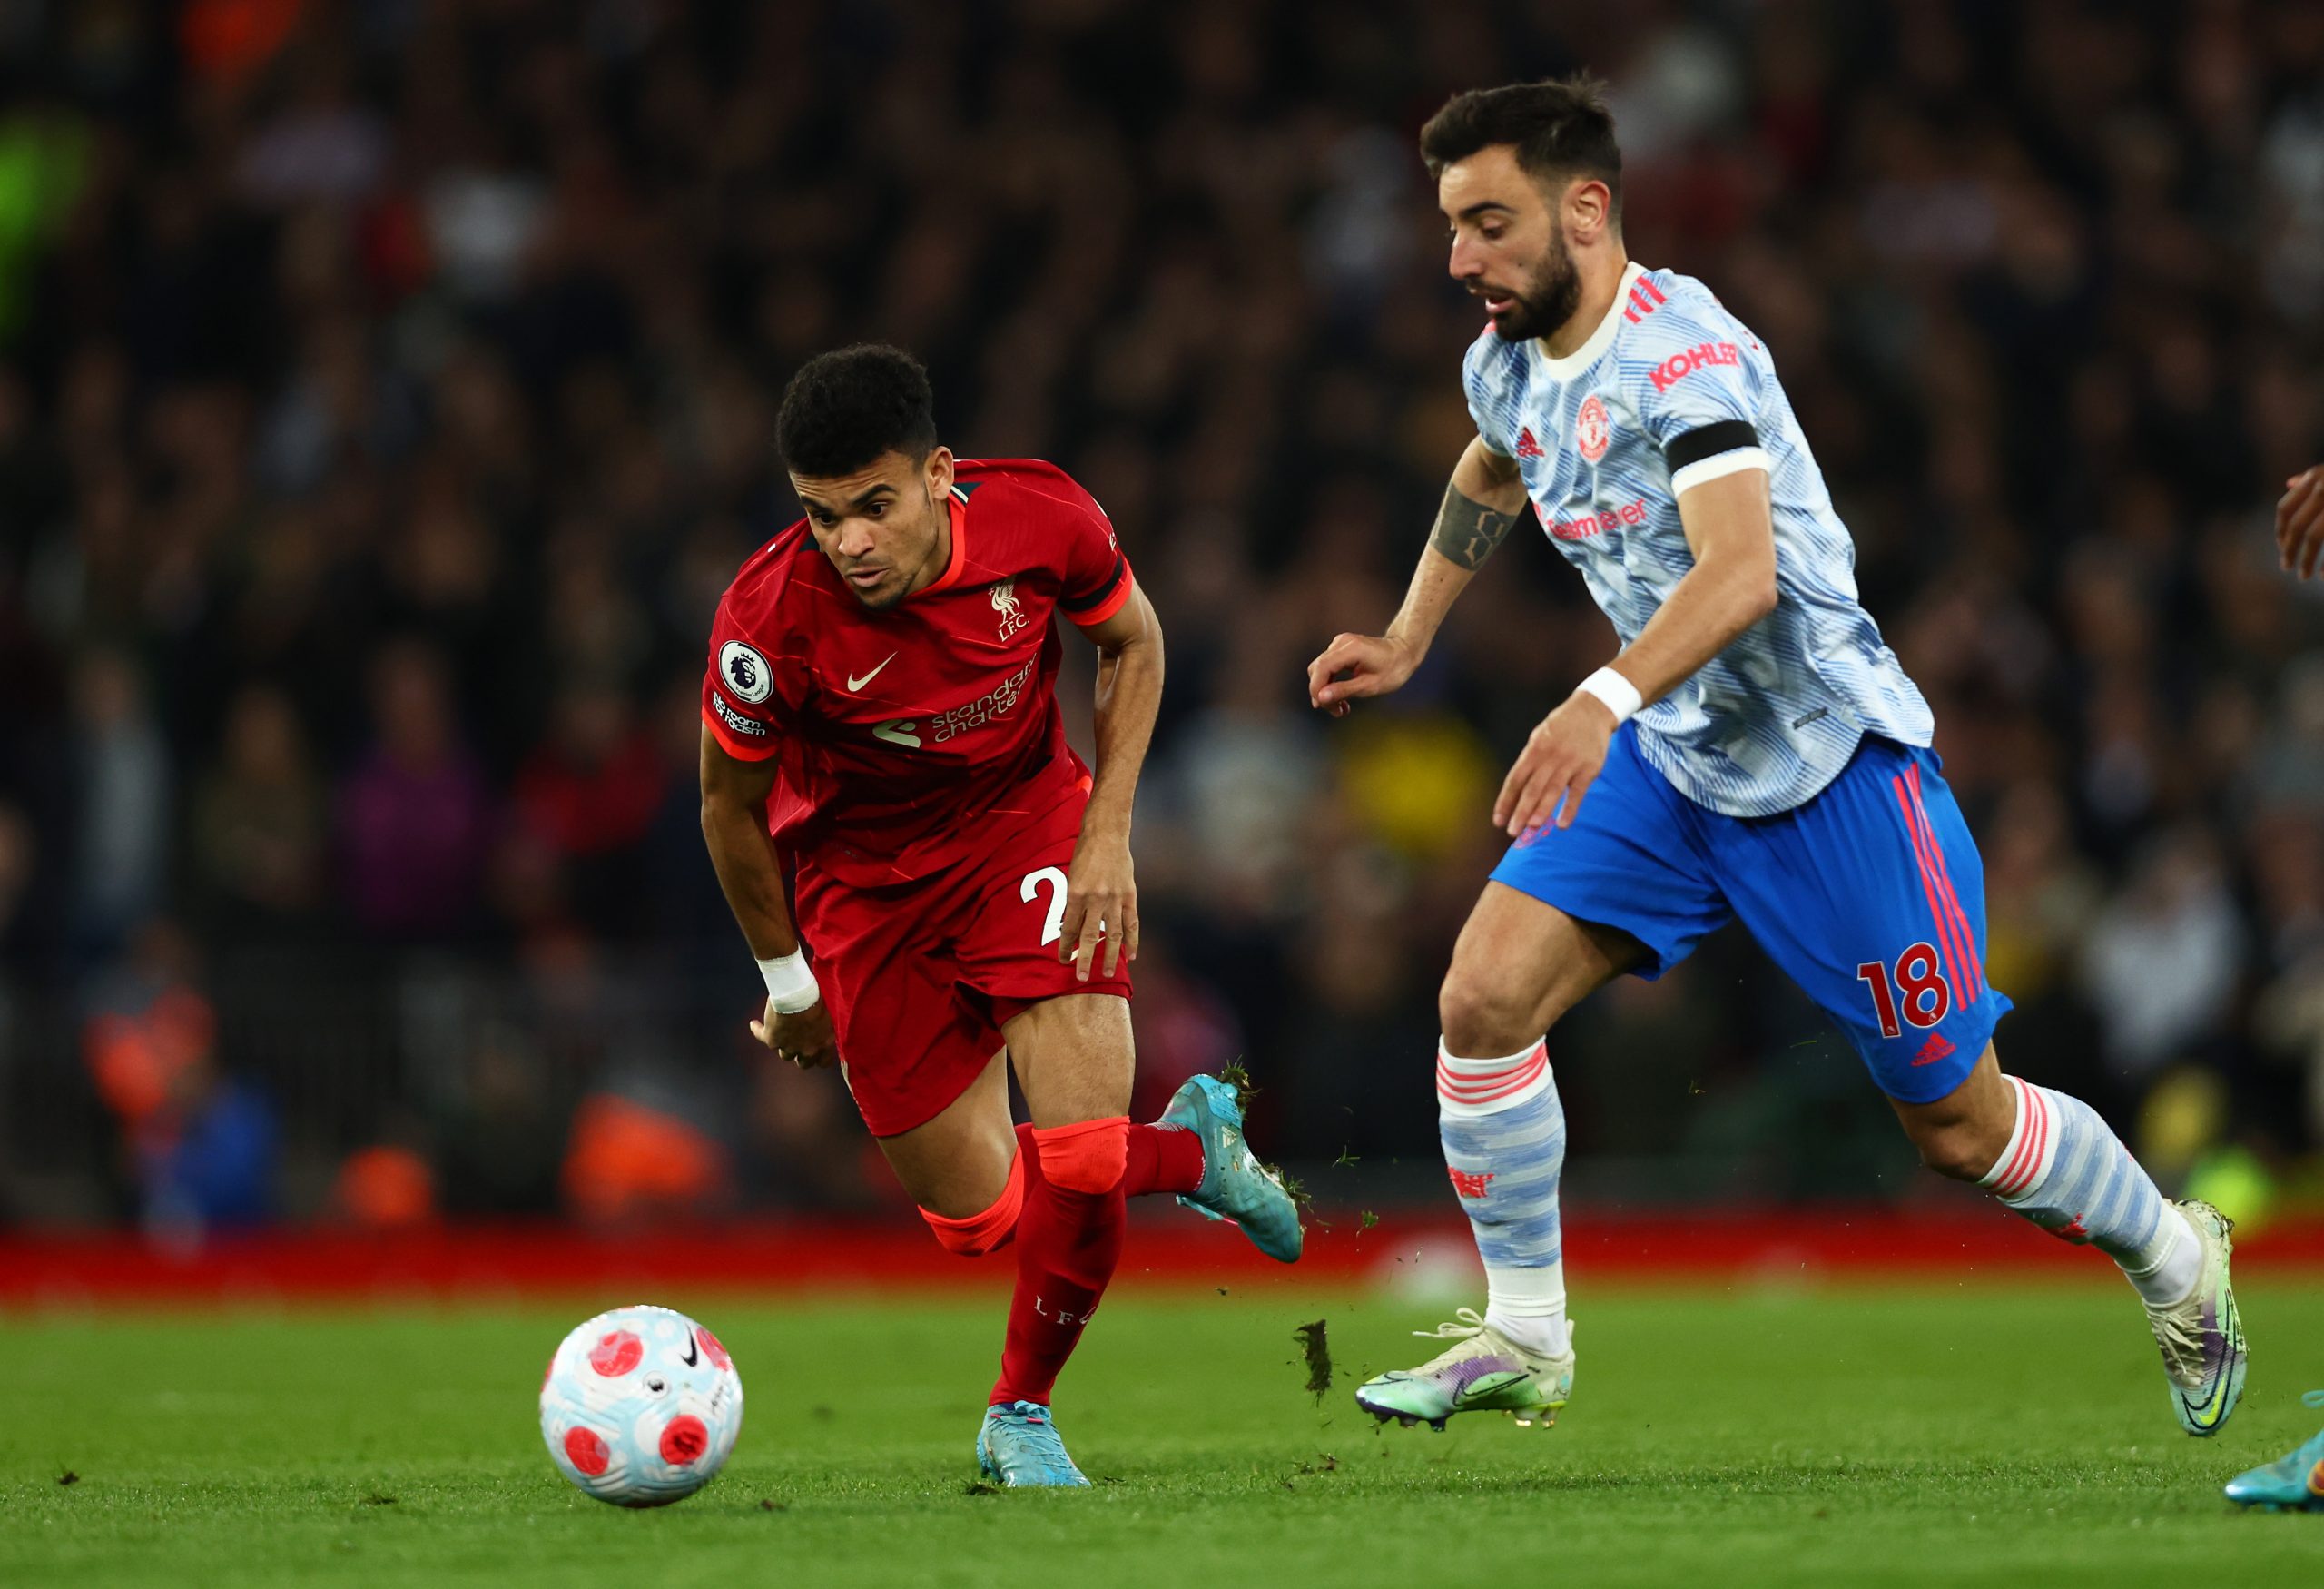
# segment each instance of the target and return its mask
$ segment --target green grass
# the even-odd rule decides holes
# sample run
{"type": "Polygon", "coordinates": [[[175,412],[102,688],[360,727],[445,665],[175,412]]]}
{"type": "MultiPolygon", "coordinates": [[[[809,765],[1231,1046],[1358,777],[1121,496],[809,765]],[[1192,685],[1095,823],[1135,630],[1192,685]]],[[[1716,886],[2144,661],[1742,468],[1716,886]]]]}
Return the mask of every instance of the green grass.
{"type": "Polygon", "coordinates": [[[2096,1274],[2086,1286],[1766,1292],[1590,1288],[1582,1298],[1579,1397],[1554,1431],[1473,1417],[1443,1433],[1374,1427],[1346,1397],[1360,1372],[1416,1359],[1407,1329],[1442,1317],[1436,1308],[1286,1288],[1246,1294],[1118,1292],[1062,1386],[1060,1424],[1098,1489],[1064,1495],[980,1493],[970,1451],[999,1335],[998,1298],[789,1302],[671,1296],[722,1333],[746,1379],[749,1416],[734,1460],[708,1491],[672,1509],[631,1514],[583,1498],[555,1475],[537,1436],[532,1396],[549,1347],[587,1308],[0,1320],[0,1584],[911,1584],[1113,1589],[1118,1585],[1499,1584],[2314,1584],[2324,1581],[2324,1517],[2241,1515],[2219,1498],[2220,1482],[2313,1432],[2296,1393],[2324,1379],[2324,1287],[2250,1283],[2243,1300],[2258,1363],[2242,1413],[2211,1443],[2179,1435],[2133,1302],[2119,1282],[2096,1274]],[[1307,1395],[1294,1327],[1325,1316],[1341,1379],[1320,1405],[1307,1395]]]}

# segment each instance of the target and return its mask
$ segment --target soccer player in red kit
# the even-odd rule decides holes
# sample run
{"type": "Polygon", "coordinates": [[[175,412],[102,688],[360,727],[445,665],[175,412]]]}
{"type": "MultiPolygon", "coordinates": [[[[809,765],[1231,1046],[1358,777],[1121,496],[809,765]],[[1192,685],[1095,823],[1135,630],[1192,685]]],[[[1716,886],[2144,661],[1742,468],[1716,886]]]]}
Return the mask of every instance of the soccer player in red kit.
{"type": "Polygon", "coordinates": [[[812,360],[788,386],[776,438],[806,516],[748,559],[719,606],[703,694],[702,822],[715,870],[768,986],[759,1040],[803,1067],[838,1062],[869,1129],[942,1245],[970,1257],[1015,1242],[1018,1272],[999,1377],[976,1446],[981,1469],[1009,1485],[1083,1485],[1049,1413],[1052,1387],[1119,1260],[1128,1196],[1168,1192],[1208,1216],[1234,1219],[1269,1257],[1295,1261],[1303,1239],[1294,1202],[1245,1146],[1236,1090],[1213,1076],[1191,1079],[1154,1124],[1128,1121],[1134,1054],[1128,1002],[1139,929],[1128,837],[1133,794],[1158,706],[1163,673],[1160,627],[1097,502],[1061,470],[1038,460],[960,460],[937,442],[926,373],[898,349],[858,345],[812,360]],[[1061,613],[1098,648],[1094,774],[1068,745],[1054,694],[1061,613]],[[1013,1067],[1032,1120],[1012,1127],[1005,1066],[1013,1067]]]}

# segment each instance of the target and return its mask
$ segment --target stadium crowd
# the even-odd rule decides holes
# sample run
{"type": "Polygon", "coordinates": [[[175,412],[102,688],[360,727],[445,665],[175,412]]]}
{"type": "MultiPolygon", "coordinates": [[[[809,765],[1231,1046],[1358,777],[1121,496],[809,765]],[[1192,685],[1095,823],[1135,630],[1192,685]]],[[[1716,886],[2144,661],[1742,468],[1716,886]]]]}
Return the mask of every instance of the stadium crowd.
{"type": "MultiPolygon", "coordinates": [[[[1513,536],[1404,695],[1336,725],[1306,710],[1300,669],[1333,632],[1385,622],[1470,428],[1456,374],[1482,314],[1451,285],[1413,131],[1452,90],[1589,64],[1614,83],[1632,256],[1705,278],[1767,340],[1857,544],[1864,597],[1935,708],[1947,773],[1978,831],[2014,1068],[2100,1102],[2161,1173],[2282,1185],[2324,1144],[2324,625],[2275,565],[2266,507],[2324,443],[2324,8],[2300,0],[1531,6],[1468,0],[1352,8],[1315,0],[1019,0],[1009,5],[500,0],[113,3],[14,11],[0,35],[0,1220],[139,1217],[164,1229],[323,1213],[374,1222],[562,1206],[584,1217],[886,1197],[836,1080],[778,1066],[743,1032],[757,982],[703,856],[693,770],[708,616],[740,559],[796,514],[769,435],[781,383],[812,351],[875,338],[921,356],[957,451],[1056,459],[1105,504],[1167,627],[1170,683],[1140,804],[1142,1097],[1247,1054],[1269,1143],[1295,1161],[1432,1160],[1435,981],[1492,856],[1492,790],[1527,728],[1614,648],[1610,630],[1539,537],[1513,536]]],[[[1814,1012],[1732,932],[1664,982],[1609,989],[1559,1040],[1579,1196],[1902,1196],[1919,1189],[1880,1100],[1814,1012]]],[[[1086,659],[1067,715],[1086,747],[1086,659]]]]}

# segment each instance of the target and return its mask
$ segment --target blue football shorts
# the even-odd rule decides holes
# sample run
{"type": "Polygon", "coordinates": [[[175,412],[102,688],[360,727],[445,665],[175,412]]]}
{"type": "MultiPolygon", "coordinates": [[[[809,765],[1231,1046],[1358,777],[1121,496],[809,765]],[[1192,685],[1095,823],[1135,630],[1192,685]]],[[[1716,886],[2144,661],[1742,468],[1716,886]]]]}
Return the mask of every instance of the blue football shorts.
{"type": "Polygon", "coordinates": [[[1606,764],[1570,828],[1541,827],[1513,844],[1492,878],[1582,920],[1620,928],[1644,944],[1648,958],[1635,972],[1651,981],[1684,959],[1706,934],[1738,917],[1769,955],[1849,1037],[1884,1092],[1903,1102],[1933,1102],[1957,1089],[1981,1055],[2010,1000],[1984,983],[1985,920],[1981,858],[1933,752],[1867,735],[1833,783],[1797,808],[1768,817],[1718,814],[1687,799],[1640,754],[1635,725],[1625,724],[1613,737],[1606,764]]]}

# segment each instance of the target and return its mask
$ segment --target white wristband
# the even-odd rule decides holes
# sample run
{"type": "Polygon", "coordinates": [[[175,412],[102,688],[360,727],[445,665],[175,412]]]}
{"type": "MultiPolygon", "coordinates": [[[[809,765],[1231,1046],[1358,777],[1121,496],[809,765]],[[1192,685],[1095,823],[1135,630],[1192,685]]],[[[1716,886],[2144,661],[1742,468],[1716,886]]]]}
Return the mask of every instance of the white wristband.
{"type": "Polygon", "coordinates": [[[1576,693],[1587,693],[1603,703],[1614,715],[1618,725],[1632,717],[1644,705],[1641,692],[1623,676],[1610,666],[1599,669],[1580,684],[1576,693]]]}
{"type": "Polygon", "coordinates": [[[774,1012],[783,1014],[798,1013],[813,1006],[820,1000],[820,988],[801,951],[790,954],[757,961],[774,1012]]]}

